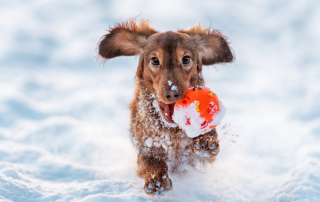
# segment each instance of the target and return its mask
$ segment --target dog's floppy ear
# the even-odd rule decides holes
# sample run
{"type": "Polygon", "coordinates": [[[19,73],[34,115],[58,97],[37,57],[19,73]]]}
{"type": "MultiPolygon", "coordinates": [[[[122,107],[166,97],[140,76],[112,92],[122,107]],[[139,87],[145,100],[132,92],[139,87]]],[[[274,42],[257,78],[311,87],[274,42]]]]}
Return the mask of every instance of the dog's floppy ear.
{"type": "Polygon", "coordinates": [[[138,24],[132,19],[126,22],[116,24],[115,27],[110,29],[108,34],[104,35],[101,40],[98,46],[99,55],[103,57],[104,59],[108,59],[113,58],[119,56],[131,56],[140,54],[141,50],[144,46],[146,42],[148,37],[158,32],[154,30],[154,29],[150,27],[148,20],[141,20],[138,24]]]}
{"type": "Polygon", "coordinates": [[[208,29],[210,28],[204,28],[199,24],[195,26],[188,30],[180,30],[177,32],[183,33],[188,35],[194,40],[197,45],[199,49],[199,54],[203,65],[212,65],[217,63],[228,62],[232,62],[234,59],[234,57],[229,46],[227,41],[225,37],[221,35],[218,31],[212,30],[208,29]]]}

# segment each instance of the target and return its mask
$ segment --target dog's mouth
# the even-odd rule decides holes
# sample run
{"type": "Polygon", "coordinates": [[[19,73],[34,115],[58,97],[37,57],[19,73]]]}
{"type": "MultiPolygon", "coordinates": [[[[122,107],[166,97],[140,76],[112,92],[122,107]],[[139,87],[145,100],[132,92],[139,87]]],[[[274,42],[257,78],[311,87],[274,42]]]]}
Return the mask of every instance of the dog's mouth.
{"type": "Polygon", "coordinates": [[[174,110],[175,102],[170,104],[166,104],[160,101],[161,104],[162,114],[166,121],[170,123],[174,123],[173,119],[172,118],[172,114],[173,116],[174,110]]]}

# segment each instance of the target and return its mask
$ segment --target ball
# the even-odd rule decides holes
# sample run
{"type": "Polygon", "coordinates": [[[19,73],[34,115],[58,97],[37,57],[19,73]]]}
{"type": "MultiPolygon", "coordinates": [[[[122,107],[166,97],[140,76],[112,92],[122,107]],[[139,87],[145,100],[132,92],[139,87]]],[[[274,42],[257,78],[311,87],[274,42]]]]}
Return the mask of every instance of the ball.
{"type": "Polygon", "coordinates": [[[226,113],[226,110],[222,103],[218,98],[217,95],[208,88],[204,87],[196,87],[188,89],[187,93],[184,99],[176,103],[174,108],[174,112],[172,117],[175,123],[179,124],[179,127],[186,131],[187,136],[192,138],[196,137],[209,131],[219,125],[226,113]]]}

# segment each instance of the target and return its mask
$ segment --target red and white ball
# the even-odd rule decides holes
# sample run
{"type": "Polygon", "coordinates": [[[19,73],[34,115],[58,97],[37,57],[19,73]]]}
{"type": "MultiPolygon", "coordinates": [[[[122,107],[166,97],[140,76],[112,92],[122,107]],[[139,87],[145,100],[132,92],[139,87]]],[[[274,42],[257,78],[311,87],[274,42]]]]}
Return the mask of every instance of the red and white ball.
{"type": "Polygon", "coordinates": [[[193,138],[205,133],[211,130],[221,123],[222,120],[226,113],[226,109],[218,98],[215,93],[208,88],[204,87],[189,88],[185,98],[181,101],[176,103],[174,108],[174,112],[172,117],[175,123],[179,124],[179,127],[186,131],[187,137],[193,138]]]}

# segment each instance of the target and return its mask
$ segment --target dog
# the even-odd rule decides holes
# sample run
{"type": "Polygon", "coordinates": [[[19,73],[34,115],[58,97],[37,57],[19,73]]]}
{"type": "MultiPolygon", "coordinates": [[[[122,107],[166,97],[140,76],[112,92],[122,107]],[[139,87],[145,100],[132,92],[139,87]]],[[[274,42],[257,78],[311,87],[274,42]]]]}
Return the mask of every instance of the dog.
{"type": "Polygon", "coordinates": [[[152,28],[148,20],[141,20],[138,24],[134,19],[129,21],[116,24],[106,35],[102,36],[98,45],[98,54],[105,60],[120,56],[131,56],[140,55],[135,78],[135,95],[131,107],[131,115],[130,130],[132,141],[138,152],[137,162],[138,166],[137,175],[145,180],[144,191],[151,195],[161,195],[174,187],[168,174],[184,173],[198,163],[212,163],[215,159],[219,152],[218,134],[215,129],[195,138],[189,138],[184,131],[175,124],[172,118],[175,103],[182,100],[190,87],[204,86],[205,82],[202,73],[202,65],[233,62],[234,56],[227,40],[219,31],[204,27],[199,24],[187,30],[180,30],[176,32],[169,31],[161,33],[152,28]]]}

